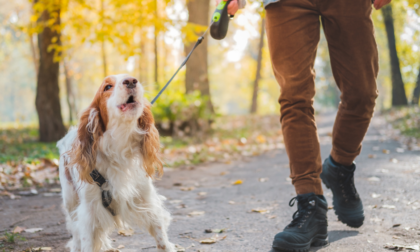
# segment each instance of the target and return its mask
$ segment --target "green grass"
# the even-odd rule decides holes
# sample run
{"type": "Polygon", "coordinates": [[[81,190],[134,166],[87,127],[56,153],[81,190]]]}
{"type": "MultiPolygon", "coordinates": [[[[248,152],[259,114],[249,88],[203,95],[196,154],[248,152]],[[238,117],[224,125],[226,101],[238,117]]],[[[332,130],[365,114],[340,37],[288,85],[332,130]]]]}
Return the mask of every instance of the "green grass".
{"type": "Polygon", "coordinates": [[[44,143],[38,142],[38,132],[37,128],[33,127],[25,127],[27,128],[11,129],[0,129],[0,163],[11,162],[33,162],[41,158],[46,158],[51,159],[59,157],[58,151],[59,150],[55,147],[56,143],[44,143]]]}
{"type": "Polygon", "coordinates": [[[6,232],[5,235],[5,241],[8,243],[15,243],[17,240],[26,241],[26,238],[23,237],[16,233],[12,233],[6,232]]]}
{"type": "MultiPolygon", "coordinates": [[[[225,139],[237,139],[246,138],[249,140],[255,139],[256,135],[263,134],[266,136],[276,135],[280,129],[280,125],[278,121],[278,116],[248,116],[226,116],[218,118],[211,127],[210,132],[199,136],[189,137],[168,137],[162,136],[160,140],[165,149],[178,149],[183,148],[192,144],[203,143],[209,139],[216,140],[217,143],[225,139]]],[[[41,158],[54,159],[59,159],[59,154],[55,143],[42,143],[38,141],[38,130],[36,125],[8,125],[0,125],[0,163],[12,162],[17,163],[23,162],[28,163],[37,163],[41,158]]],[[[194,165],[202,162],[207,159],[201,155],[195,155],[191,161],[194,165]]],[[[176,166],[184,164],[181,161],[175,164],[176,166]]]]}
{"type": "Polygon", "coordinates": [[[389,110],[385,112],[387,120],[392,124],[394,128],[399,130],[403,135],[420,139],[420,106],[410,106],[408,107],[404,107],[394,108],[389,110]]]}

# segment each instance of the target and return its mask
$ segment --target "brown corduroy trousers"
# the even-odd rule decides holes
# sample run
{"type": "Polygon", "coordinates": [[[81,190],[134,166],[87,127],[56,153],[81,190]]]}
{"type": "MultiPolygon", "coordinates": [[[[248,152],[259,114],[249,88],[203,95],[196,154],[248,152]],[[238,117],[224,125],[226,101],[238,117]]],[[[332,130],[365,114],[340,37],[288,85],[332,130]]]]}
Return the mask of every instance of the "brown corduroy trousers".
{"type": "Polygon", "coordinates": [[[313,192],[319,195],[323,194],[320,177],[322,166],[320,147],[314,115],[313,100],[315,93],[315,76],[314,65],[318,43],[320,38],[320,28],[321,22],[327,39],[334,78],[341,92],[341,99],[332,134],[333,147],[331,153],[332,158],[337,162],[344,165],[351,165],[354,160],[361,150],[361,143],[366,133],[373,114],[377,95],[376,79],[378,72],[378,56],[373,24],[371,17],[372,9],[371,0],[281,0],[280,2],[268,5],[266,13],[266,27],[270,52],[274,74],[281,88],[281,94],[279,100],[281,107],[281,121],[286,148],[290,161],[291,177],[297,194],[303,194],[313,192]]]}

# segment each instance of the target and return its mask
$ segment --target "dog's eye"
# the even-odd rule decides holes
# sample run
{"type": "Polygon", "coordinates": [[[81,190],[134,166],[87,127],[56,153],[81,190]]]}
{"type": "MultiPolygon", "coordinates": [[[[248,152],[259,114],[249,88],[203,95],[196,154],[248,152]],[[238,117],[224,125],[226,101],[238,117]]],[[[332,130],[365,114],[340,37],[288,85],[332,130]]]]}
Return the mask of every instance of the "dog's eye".
{"type": "Polygon", "coordinates": [[[105,91],[106,91],[112,88],[112,85],[107,85],[104,90],[105,91]]]}

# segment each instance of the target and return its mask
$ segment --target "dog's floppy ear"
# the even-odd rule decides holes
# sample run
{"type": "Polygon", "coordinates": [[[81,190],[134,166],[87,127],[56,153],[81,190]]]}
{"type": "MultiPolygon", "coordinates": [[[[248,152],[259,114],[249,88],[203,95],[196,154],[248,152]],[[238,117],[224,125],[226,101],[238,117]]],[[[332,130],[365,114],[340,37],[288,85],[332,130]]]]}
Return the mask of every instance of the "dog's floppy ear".
{"type": "Polygon", "coordinates": [[[159,133],[156,127],[155,127],[153,115],[151,111],[151,105],[148,103],[144,109],[142,116],[138,120],[138,125],[141,130],[146,131],[141,141],[140,151],[143,158],[143,167],[148,175],[153,178],[157,169],[159,177],[163,174],[163,168],[162,161],[160,157],[160,148],[159,133]]]}
{"type": "Polygon", "coordinates": [[[103,135],[104,130],[103,127],[103,123],[99,112],[97,108],[92,104],[89,108],[84,111],[81,116],[77,132],[77,138],[74,142],[71,149],[68,154],[71,158],[68,167],[73,167],[73,165],[77,165],[77,168],[79,172],[80,180],[88,182],[93,183],[90,173],[95,169],[97,150],[99,138],[103,135]]]}

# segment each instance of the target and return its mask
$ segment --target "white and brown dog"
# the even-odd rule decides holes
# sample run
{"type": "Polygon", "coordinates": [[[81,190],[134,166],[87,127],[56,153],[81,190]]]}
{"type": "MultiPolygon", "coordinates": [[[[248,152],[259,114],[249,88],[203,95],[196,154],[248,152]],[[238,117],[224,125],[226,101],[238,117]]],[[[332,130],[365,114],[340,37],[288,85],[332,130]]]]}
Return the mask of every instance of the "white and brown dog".
{"type": "Polygon", "coordinates": [[[150,109],[150,103],[143,97],[144,89],[136,79],[126,75],[116,75],[105,78],[89,107],[82,113],[78,128],[72,128],[69,132],[57,145],[61,155],[59,168],[64,208],[67,220],[67,226],[72,235],[72,240],[67,244],[72,252],[95,252],[112,249],[111,241],[108,237],[111,231],[118,228],[127,229],[133,226],[138,226],[147,231],[156,239],[158,252],[171,252],[175,251],[173,244],[168,241],[167,231],[171,218],[169,212],[165,210],[163,203],[164,197],[158,194],[152,182],[156,171],[161,175],[163,170],[159,152],[160,145],[158,132],[154,125],[154,119],[150,109]],[[100,174],[103,184],[92,178],[92,172],[100,174]]]}

